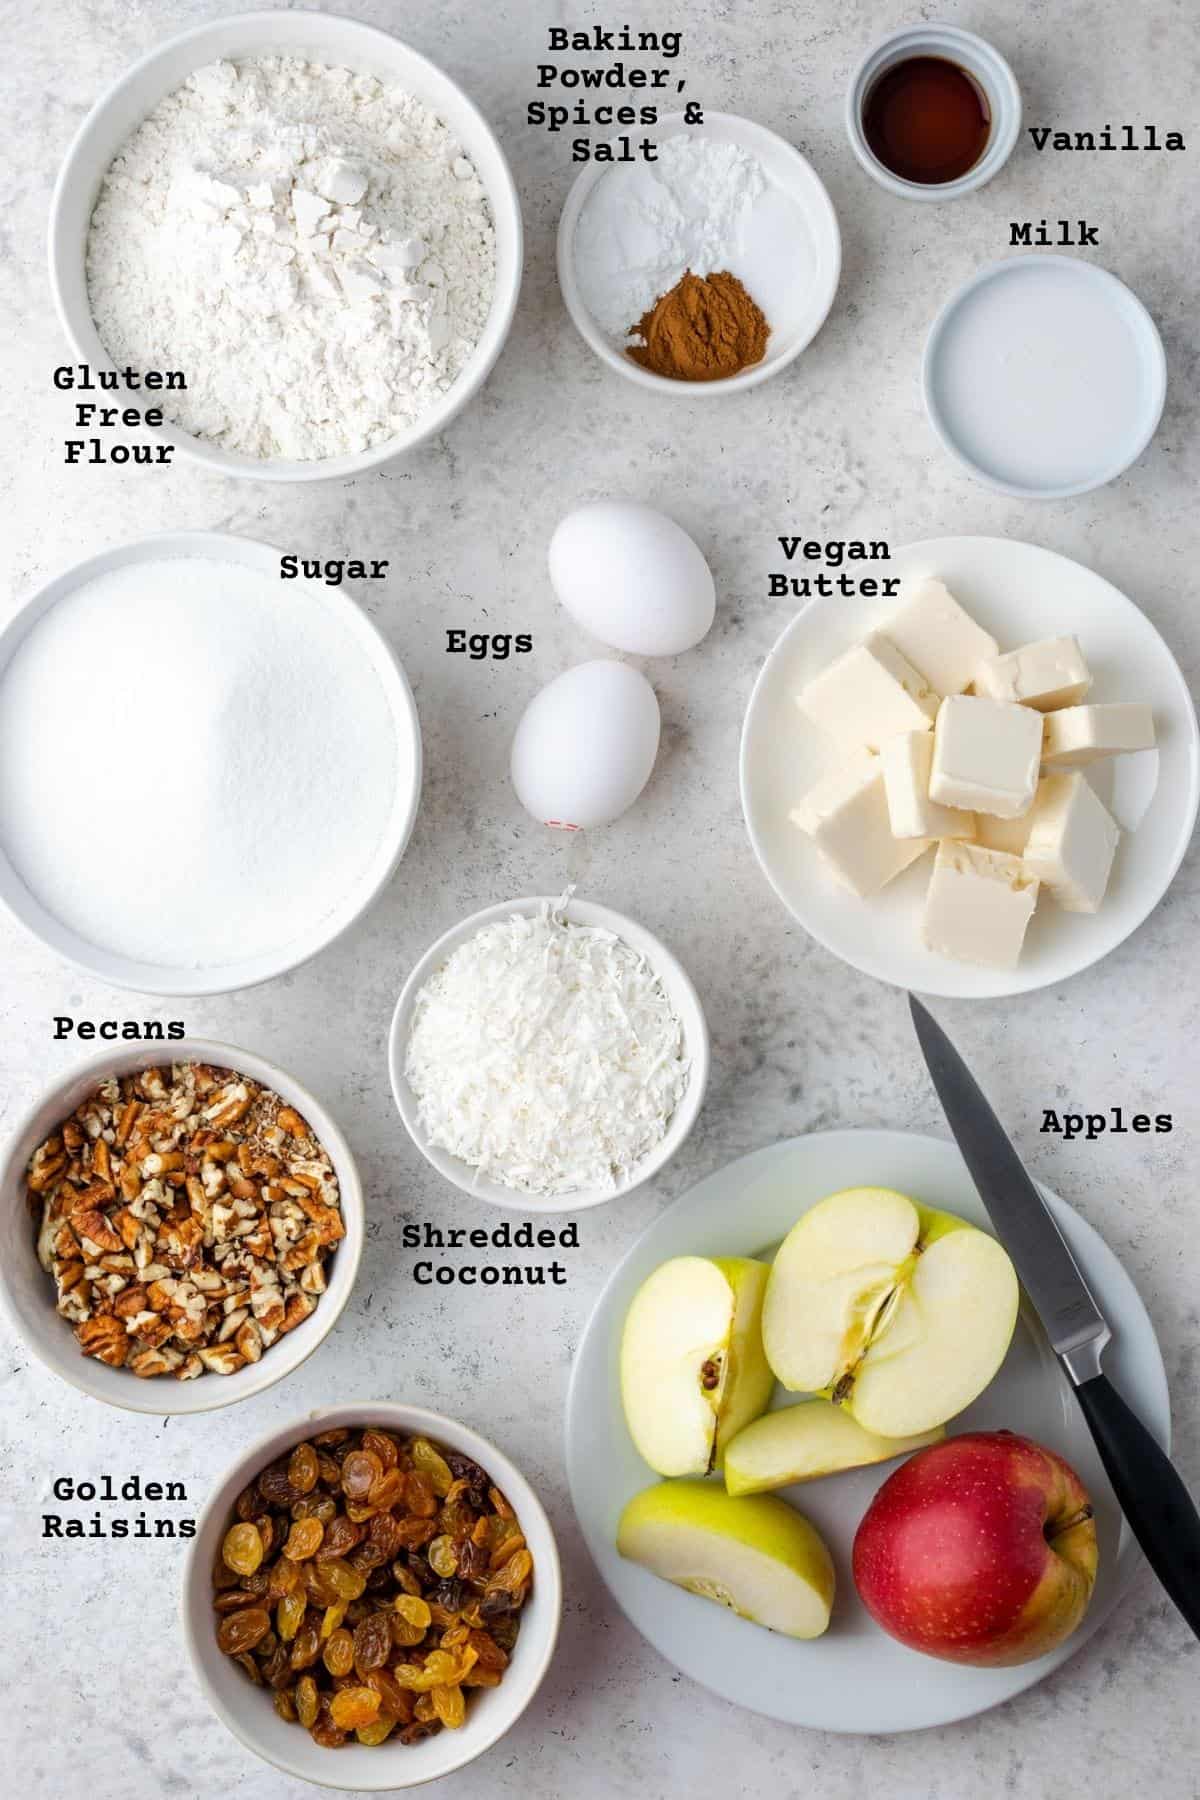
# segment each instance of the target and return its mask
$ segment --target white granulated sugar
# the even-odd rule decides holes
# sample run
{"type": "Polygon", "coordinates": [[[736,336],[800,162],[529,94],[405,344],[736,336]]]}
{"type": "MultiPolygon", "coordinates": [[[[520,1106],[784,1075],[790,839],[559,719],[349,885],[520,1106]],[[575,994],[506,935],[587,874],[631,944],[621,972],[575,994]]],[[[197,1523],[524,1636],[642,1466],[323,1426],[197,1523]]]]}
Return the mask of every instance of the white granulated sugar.
{"type": "Polygon", "coordinates": [[[689,1080],[680,1024],[659,978],[643,957],[608,931],[572,924],[545,906],[537,917],[515,915],[485,927],[455,950],[417,995],[406,1052],[406,1073],[428,1141],[502,1184],[546,1199],[586,1189],[613,1190],[663,1137],[689,1080]]]}
{"type": "Polygon", "coordinates": [[[260,956],[299,941],[346,902],[381,861],[401,770],[393,708],[365,648],[321,594],[239,565],[189,558],[125,564],[65,596],[33,627],[0,679],[0,843],[33,896],[60,922],[102,950],[171,968],[201,968],[260,956]]]}
{"type": "Polygon", "coordinates": [[[606,171],[590,192],[576,225],[573,252],[582,301],[601,328],[613,337],[626,340],[642,316],[689,271],[698,278],[728,270],[741,258],[749,212],[768,186],[765,172],[759,160],[736,144],[682,134],[663,141],[656,162],[623,164],[606,171]]]}
{"type": "Polygon", "coordinates": [[[205,66],[164,99],[128,139],[107,172],[92,219],[86,259],[91,306],[101,341],[117,366],[184,372],[187,392],[163,392],[162,405],[171,422],[230,451],[261,458],[313,460],[364,451],[411,427],[450,389],[474,350],[488,318],[495,282],[495,235],[485,192],[474,167],[444,125],[414,96],[374,78],[290,58],[267,57],[205,66]]]}

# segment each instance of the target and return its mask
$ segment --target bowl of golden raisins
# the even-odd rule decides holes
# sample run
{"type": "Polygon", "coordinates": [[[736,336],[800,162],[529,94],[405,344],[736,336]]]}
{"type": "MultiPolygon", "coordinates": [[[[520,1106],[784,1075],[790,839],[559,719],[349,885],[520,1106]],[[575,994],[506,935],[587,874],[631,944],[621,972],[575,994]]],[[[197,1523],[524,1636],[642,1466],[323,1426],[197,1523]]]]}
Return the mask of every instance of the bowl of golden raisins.
{"type": "Polygon", "coordinates": [[[340,1789],[379,1791],[416,1786],[454,1771],[493,1745],[524,1712],[545,1674],[555,1647],[561,1611],[561,1574],[552,1528],[532,1488],[499,1449],[460,1423],[417,1407],[378,1403],[343,1406],[278,1429],[248,1452],[222,1481],[201,1516],[184,1571],[183,1621],[188,1650],[204,1694],[227,1727],[251,1750],[292,1776],[340,1789]]]}

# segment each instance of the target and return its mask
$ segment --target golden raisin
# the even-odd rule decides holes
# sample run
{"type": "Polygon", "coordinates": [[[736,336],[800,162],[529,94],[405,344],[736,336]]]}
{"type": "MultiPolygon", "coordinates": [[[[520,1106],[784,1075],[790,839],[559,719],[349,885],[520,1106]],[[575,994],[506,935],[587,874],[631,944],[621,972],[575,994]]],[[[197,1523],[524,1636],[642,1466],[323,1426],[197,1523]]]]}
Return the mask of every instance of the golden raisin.
{"type": "Polygon", "coordinates": [[[423,1438],[415,1438],[411,1446],[414,1468],[429,1477],[435,1493],[445,1496],[453,1483],[453,1473],[443,1457],[429,1441],[423,1438]]]}
{"type": "Polygon", "coordinates": [[[319,1691],[315,1680],[310,1675],[303,1675],[296,1685],[295,1695],[296,1711],[299,1722],[306,1728],[310,1728],[316,1720],[319,1710],[319,1691]]]}
{"type": "Polygon", "coordinates": [[[435,1574],[443,1579],[455,1575],[458,1567],[458,1555],[452,1538],[443,1534],[430,1543],[426,1554],[431,1568],[435,1574]]]}
{"type": "Polygon", "coordinates": [[[465,1720],[465,1699],[460,1685],[444,1686],[439,1685],[432,1689],[432,1698],[434,1711],[441,1724],[449,1729],[460,1729],[465,1720]]]}
{"type": "Polygon", "coordinates": [[[217,1637],[219,1646],[224,1653],[233,1656],[252,1649],[262,1640],[270,1629],[270,1616],[264,1609],[251,1607],[225,1615],[218,1626],[217,1637]]]}
{"type": "Polygon", "coordinates": [[[393,1603],[395,1611],[411,1626],[420,1628],[422,1632],[428,1630],[431,1622],[431,1614],[429,1604],[422,1598],[409,1593],[403,1593],[396,1596],[393,1603]]]}
{"type": "Polygon", "coordinates": [[[263,1561],[264,1549],[262,1538],[256,1526],[250,1522],[236,1524],[227,1532],[222,1544],[222,1559],[230,1570],[243,1577],[254,1573],[263,1561]]]}
{"type": "Polygon", "coordinates": [[[297,1635],[307,1609],[307,1598],[303,1593],[297,1591],[284,1596],[278,1603],[276,1610],[276,1629],[281,1640],[289,1644],[297,1635]]]}
{"type": "Polygon", "coordinates": [[[395,1720],[382,1714],[371,1723],[357,1728],[356,1733],[357,1741],[366,1746],[376,1746],[384,1742],[394,1728],[395,1720]]]}
{"type": "Polygon", "coordinates": [[[383,1473],[383,1467],[378,1457],[368,1451],[357,1450],[348,1454],[342,1466],[341,1477],[342,1490],[348,1500],[365,1501],[371,1488],[383,1473]]]}
{"type": "Polygon", "coordinates": [[[289,1483],[301,1494],[308,1494],[316,1486],[319,1476],[318,1454],[311,1444],[305,1442],[296,1447],[289,1460],[287,1472],[289,1483]]]}
{"type": "Polygon", "coordinates": [[[373,1722],[379,1714],[381,1703],[380,1696],[371,1689],[364,1687],[347,1687],[339,1690],[330,1701],[330,1715],[334,1724],[341,1730],[356,1730],[373,1722]]]}
{"type": "Polygon", "coordinates": [[[282,1553],[285,1558],[294,1561],[301,1561],[313,1556],[322,1543],[325,1527],[318,1518],[302,1518],[292,1525],[282,1553]]]}
{"type": "Polygon", "coordinates": [[[354,1641],[352,1635],[348,1630],[342,1628],[334,1631],[325,1644],[323,1655],[324,1666],[331,1675],[338,1677],[348,1674],[354,1664],[354,1641]]]}

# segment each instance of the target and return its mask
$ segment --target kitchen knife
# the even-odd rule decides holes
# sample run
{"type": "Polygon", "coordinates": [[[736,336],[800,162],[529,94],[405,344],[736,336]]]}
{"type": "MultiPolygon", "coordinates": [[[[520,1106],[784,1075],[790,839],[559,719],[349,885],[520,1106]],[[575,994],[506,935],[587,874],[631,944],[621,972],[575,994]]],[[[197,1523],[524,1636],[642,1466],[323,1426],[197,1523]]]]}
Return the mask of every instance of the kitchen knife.
{"type": "Polygon", "coordinates": [[[1075,1392],[1119,1504],[1152,1569],[1196,1636],[1200,1638],[1200,1514],[1169,1458],[1101,1372],[1101,1354],[1113,1336],[1054,1219],[983,1094],[953,1045],[925,1008],[910,994],[910,1009],[929,1073],[972,1179],[1075,1392]]]}

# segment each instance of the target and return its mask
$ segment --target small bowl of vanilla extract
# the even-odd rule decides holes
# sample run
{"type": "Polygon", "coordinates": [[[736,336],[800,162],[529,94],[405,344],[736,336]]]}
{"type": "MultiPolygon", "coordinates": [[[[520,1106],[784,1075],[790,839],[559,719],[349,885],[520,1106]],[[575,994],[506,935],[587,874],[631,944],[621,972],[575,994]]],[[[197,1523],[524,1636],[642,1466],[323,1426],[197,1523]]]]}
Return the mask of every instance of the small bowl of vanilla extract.
{"type": "Polygon", "coordinates": [[[847,93],[846,123],[851,145],[861,165],[885,189],[907,199],[934,201],[957,198],[984,185],[1006,164],[1021,128],[1021,93],[1009,64],[989,43],[968,31],[945,25],[919,25],[898,30],[876,45],[858,65],[847,93]]]}

